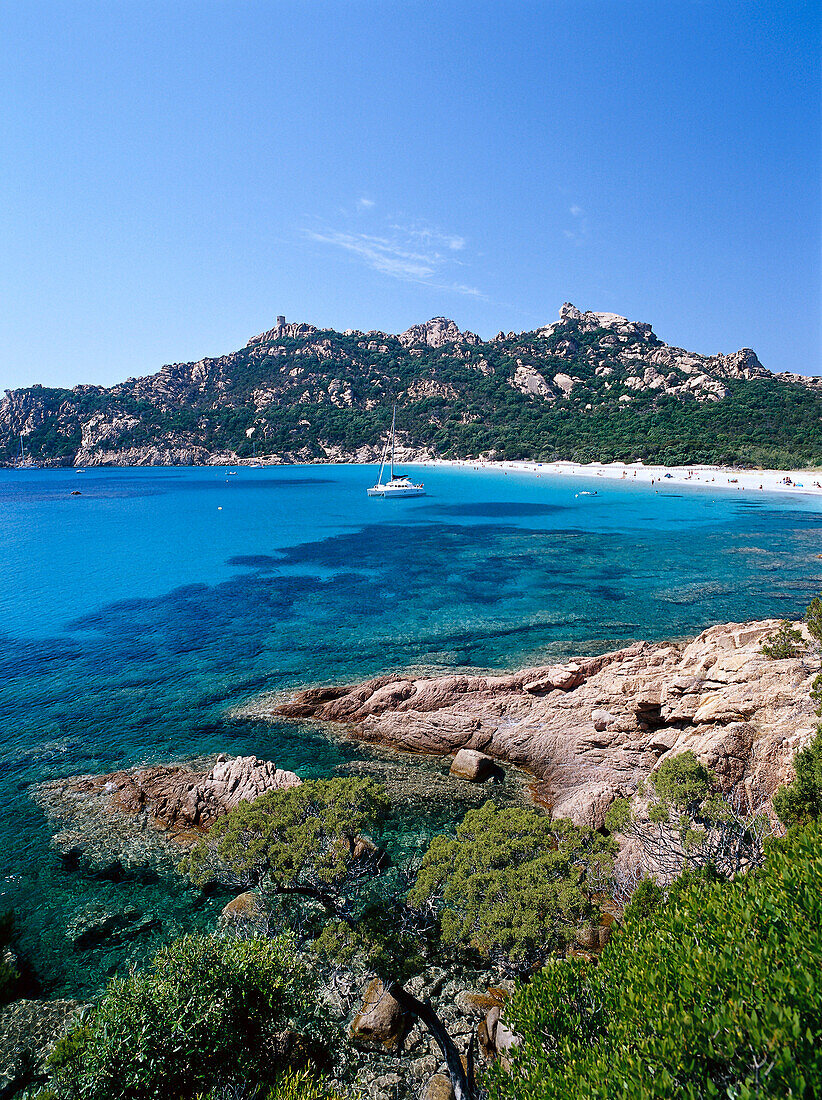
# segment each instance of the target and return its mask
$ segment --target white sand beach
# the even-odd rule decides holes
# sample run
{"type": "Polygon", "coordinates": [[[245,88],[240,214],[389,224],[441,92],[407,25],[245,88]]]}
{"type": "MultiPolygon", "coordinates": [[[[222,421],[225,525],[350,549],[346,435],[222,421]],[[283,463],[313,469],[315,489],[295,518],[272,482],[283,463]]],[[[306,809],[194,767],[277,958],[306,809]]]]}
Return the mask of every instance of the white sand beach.
{"type": "Polygon", "coordinates": [[[598,463],[581,464],[568,461],[547,462],[515,461],[484,462],[463,460],[441,460],[414,465],[451,466],[479,470],[497,470],[533,473],[537,476],[559,476],[571,478],[601,478],[635,484],[669,486],[673,485],[743,491],[822,495],[822,470],[756,470],[697,464],[675,467],[616,462],[606,464],[598,463]]]}

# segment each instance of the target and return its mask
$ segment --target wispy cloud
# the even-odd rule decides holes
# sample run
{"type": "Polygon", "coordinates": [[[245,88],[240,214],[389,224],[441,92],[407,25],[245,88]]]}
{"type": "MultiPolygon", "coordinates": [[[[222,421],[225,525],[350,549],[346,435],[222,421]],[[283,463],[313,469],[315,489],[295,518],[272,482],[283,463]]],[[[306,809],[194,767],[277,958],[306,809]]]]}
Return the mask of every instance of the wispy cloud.
{"type": "MultiPolygon", "coordinates": [[[[323,226],[303,229],[302,234],[307,240],[347,252],[374,270],[391,277],[445,291],[481,298],[486,297],[478,288],[450,278],[455,269],[470,266],[466,255],[467,243],[465,237],[419,222],[404,223],[388,218],[369,219],[374,231],[368,233],[355,229],[350,225],[343,228],[323,226]]],[[[360,198],[357,203],[359,213],[368,213],[375,204],[373,200],[360,198]]]]}
{"type": "Polygon", "coordinates": [[[435,274],[435,259],[423,253],[412,252],[402,248],[388,238],[329,230],[322,231],[306,230],[305,234],[308,239],[321,243],[335,246],[355,254],[363,259],[376,270],[398,277],[425,279],[435,274]]]}
{"type": "Polygon", "coordinates": [[[452,251],[463,251],[466,246],[466,238],[453,234],[445,233],[439,230],[427,226],[407,225],[392,223],[389,228],[412,239],[420,241],[423,245],[433,248],[446,248],[452,251]]]}
{"type": "Polygon", "coordinates": [[[575,203],[569,209],[569,213],[574,220],[572,227],[564,229],[563,233],[566,238],[576,244],[580,244],[588,237],[588,221],[584,209],[575,203]]]}

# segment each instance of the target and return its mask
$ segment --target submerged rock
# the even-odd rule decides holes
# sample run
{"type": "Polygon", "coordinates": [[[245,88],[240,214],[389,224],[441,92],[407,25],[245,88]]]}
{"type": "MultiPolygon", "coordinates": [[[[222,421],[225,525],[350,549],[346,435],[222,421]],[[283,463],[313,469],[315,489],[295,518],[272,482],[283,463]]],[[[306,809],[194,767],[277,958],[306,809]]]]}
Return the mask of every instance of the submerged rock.
{"type": "Polygon", "coordinates": [[[0,1100],[10,1098],[23,1089],[41,1084],[45,1079],[46,1060],[55,1043],[72,1028],[84,1006],[76,1000],[21,1000],[0,1008],[0,1100]]]}
{"type": "Polygon", "coordinates": [[[115,911],[109,911],[95,907],[77,915],[68,925],[67,935],[75,948],[79,950],[98,946],[104,943],[112,944],[134,939],[160,927],[162,922],[155,915],[144,915],[139,910],[131,908],[115,911]]]}

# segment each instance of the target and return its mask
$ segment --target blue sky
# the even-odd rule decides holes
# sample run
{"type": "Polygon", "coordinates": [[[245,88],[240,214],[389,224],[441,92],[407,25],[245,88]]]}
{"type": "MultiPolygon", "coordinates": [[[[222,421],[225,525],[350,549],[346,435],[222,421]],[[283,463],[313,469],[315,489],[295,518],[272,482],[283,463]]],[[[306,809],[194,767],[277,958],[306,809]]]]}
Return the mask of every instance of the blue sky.
{"type": "Polygon", "coordinates": [[[562,301],[651,322],[662,340],[707,354],[751,345],[768,368],[820,374],[820,24],[818,3],[705,0],[545,0],[541,2],[189,0],[46,3],[20,0],[0,7],[0,389],[27,384],[109,383],[175,362],[232,351],[272,324],[277,313],[323,326],[398,331],[440,313],[483,335],[532,328],[555,319],[562,301]]]}

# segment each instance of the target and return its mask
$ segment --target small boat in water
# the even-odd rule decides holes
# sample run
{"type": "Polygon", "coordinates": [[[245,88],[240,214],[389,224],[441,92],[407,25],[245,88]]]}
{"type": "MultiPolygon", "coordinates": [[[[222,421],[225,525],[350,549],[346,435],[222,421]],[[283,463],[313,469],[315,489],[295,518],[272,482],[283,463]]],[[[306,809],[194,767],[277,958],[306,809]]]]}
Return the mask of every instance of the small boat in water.
{"type": "Polygon", "coordinates": [[[367,489],[368,497],[380,497],[388,499],[425,496],[425,492],[423,483],[414,484],[407,475],[395,474],[394,467],[396,406],[394,406],[392,418],[392,425],[390,441],[391,456],[390,465],[390,476],[387,482],[383,482],[383,476],[385,469],[389,443],[384,449],[377,483],[372,487],[367,489]]]}

